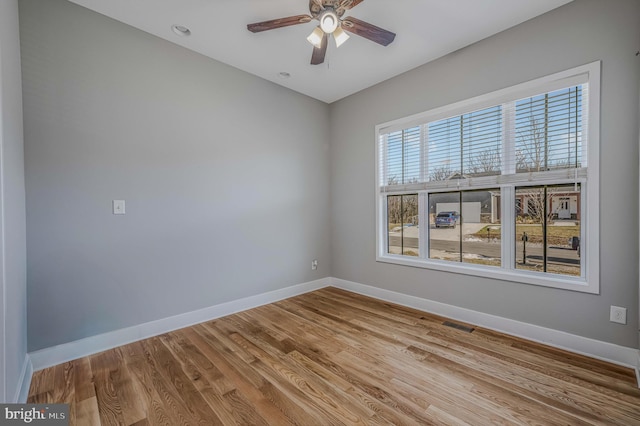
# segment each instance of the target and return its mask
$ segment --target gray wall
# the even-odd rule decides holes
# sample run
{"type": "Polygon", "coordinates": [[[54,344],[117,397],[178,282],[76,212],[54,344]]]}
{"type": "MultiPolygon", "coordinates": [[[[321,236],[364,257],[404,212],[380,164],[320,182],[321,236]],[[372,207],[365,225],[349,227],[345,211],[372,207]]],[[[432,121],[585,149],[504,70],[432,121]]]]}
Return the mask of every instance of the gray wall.
{"type": "Polygon", "coordinates": [[[638,89],[640,73],[640,59],[634,55],[640,46],[640,3],[636,0],[577,0],[567,5],[333,104],[331,110],[332,273],[334,277],[353,281],[630,347],[638,347],[638,123],[638,89]],[[375,262],[374,125],[472,97],[590,62],[602,59],[601,150],[601,235],[601,295],[594,295],[375,262]],[[609,305],[627,306],[629,323],[625,326],[609,322],[609,305]]]}
{"type": "Polygon", "coordinates": [[[0,5],[0,184],[3,188],[0,192],[0,214],[3,218],[0,226],[0,401],[15,402],[27,350],[26,248],[25,225],[25,201],[22,104],[18,18],[18,0],[1,0],[0,5]]]}
{"type": "Polygon", "coordinates": [[[28,242],[29,351],[43,348],[252,295],[330,276],[329,234],[329,106],[187,50],[63,0],[22,0],[19,5],[23,68],[28,242]],[[126,199],[126,216],[111,215],[112,199],[126,199]],[[311,259],[319,259],[319,270],[311,272],[311,259]]]}

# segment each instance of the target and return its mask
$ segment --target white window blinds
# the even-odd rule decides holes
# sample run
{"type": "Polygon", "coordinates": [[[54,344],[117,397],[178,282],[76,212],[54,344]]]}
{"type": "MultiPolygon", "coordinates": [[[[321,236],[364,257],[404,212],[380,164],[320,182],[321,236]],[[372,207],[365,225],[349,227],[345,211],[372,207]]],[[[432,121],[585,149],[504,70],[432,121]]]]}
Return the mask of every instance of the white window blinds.
{"type": "Polygon", "coordinates": [[[576,178],[586,175],[586,104],[588,83],[581,83],[519,99],[512,99],[503,103],[432,121],[427,120],[403,129],[379,133],[379,185],[381,192],[394,192],[434,188],[469,187],[483,187],[509,182],[514,183],[534,179],[576,178]]]}
{"type": "Polygon", "coordinates": [[[583,92],[587,88],[582,86],[576,86],[520,100],[515,103],[516,172],[533,172],[582,167],[582,107],[583,92]]]}
{"type": "Polygon", "coordinates": [[[394,132],[386,135],[386,144],[381,144],[385,150],[384,154],[386,171],[383,185],[398,185],[403,184],[416,183],[421,181],[420,173],[422,168],[421,161],[421,149],[420,126],[410,128],[394,132]]]}
{"type": "Polygon", "coordinates": [[[469,176],[482,176],[500,174],[501,168],[502,118],[501,105],[449,118],[427,124],[428,152],[429,167],[428,171],[429,181],[438,181],[452,179],[463,179],[469,176]]]}

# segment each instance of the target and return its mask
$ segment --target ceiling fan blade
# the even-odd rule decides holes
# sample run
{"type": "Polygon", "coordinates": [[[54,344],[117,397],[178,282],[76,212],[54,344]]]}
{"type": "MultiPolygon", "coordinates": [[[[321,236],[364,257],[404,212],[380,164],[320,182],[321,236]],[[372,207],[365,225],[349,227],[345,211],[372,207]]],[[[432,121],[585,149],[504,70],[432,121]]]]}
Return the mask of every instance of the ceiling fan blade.
{"type": "Polygon", "coordinates": [[[346,10],[352,9],[353,8],[365,0],[342,0],[340,4],[339,8],[343,8],[346,10]]]}
{"type": "Polygon", "coordinates": [[[346,11],[351,9],[359,4],[365,0],[341,0],[338,6],[335,10],[338,16],[342,17],[346,11]]]}
{"type": "Polygon", "coordinates": [[[324,61],[328,43],[328,35],[325,33],[322,40],[321,46],[320,48],[314,47],[311,60],[311,64],[314,65],[322,64],[324,61]]]}
{"type": "Polygon", "coordinates": [[[352,17],[346,17],[342,23],[342,27],[344,30],[368,39],[381,45],[386,46],[394,41],[396,34],[352,17]]]}
{"type": "Polygon", "coordinates": [[[312,6],[316,6],[320,9],[316,9],[319,10],[323,8],[324,8],[323,1],[321,0],[309,0],[309,6],[311,11],[312,6]]]}
{"type": "Polygon", "coordinates": [[[306,23],[311,21],[312,17],[308,15],[297,15],[288,17],[259,22],[246,25],[248,30],[254,33],[265,31],[278,28],[300,24],[306,23]]]}

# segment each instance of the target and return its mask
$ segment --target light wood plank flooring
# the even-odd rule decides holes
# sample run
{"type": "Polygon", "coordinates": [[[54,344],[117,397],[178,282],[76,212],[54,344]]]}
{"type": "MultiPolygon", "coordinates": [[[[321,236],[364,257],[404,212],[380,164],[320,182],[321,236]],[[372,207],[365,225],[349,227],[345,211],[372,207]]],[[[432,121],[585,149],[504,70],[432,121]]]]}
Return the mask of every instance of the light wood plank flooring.
{"type": "Polygon", "coordinates": [[[446,319],[333,288],[328,288],[145,340],[36,372],[32,380],[29,403],[70,403],[71,425],[289,425],[465,424],[640,425],[640,396],[633,370],[479,328],[470,333],[442,325],[446,319]]]}

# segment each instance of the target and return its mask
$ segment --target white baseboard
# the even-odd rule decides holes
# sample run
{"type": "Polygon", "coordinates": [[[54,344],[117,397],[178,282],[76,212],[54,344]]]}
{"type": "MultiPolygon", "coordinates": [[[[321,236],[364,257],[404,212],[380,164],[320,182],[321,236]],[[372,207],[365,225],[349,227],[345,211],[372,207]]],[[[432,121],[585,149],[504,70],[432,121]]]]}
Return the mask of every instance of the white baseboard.
{"type": "Polygon", "coordinates": [[[331,282],[331,277],[321,279],[220,304],[194,311],[94,336],[36,351],[29,353],[33,371],[39,370],[137,341],[196,324],[281,300],[329,286],[331,282]]]}
{"type": "Polygon", "coordinates": [[[640,388],[640,352],[636,349],[617,345],[472,310],[345,280],[329,277],[237,300],[182,314],[98,335],[29,353],[26,358],[21,377],[21,385],[16,395],[16,401],[24,402],[26,400],[33,371],[36,371],[133,342],[189,326],[330,286],[386,301],[447,317],[504,333],[635,369],[640,388]]]}
{"type": "Polygon", "coordinates": [[[30,358],[28,354],[25,354],[25,358],[23,364],[15,395],[13,401],[15,403],[25,403],[27,399],[32,377],[33,371],[33,366],[30,358]]]}
{"type": "Polygon", "coordinates": [[[637,349],[625,347],[560,331],[459,307],[358,283],[340,279],[332,278],[331,286],[345,290],[428,312],[476,325],[493,330],[595,358],[635,369],[640,368],[640,362],[637,349]]]}
{"type": "Polygon", "coordinates": [[[635,370],[636,374],[636,378],[638,386],[639,389],[640,387],[640,351],[639,349],[638,354],[637,362],[635,370]]]}

